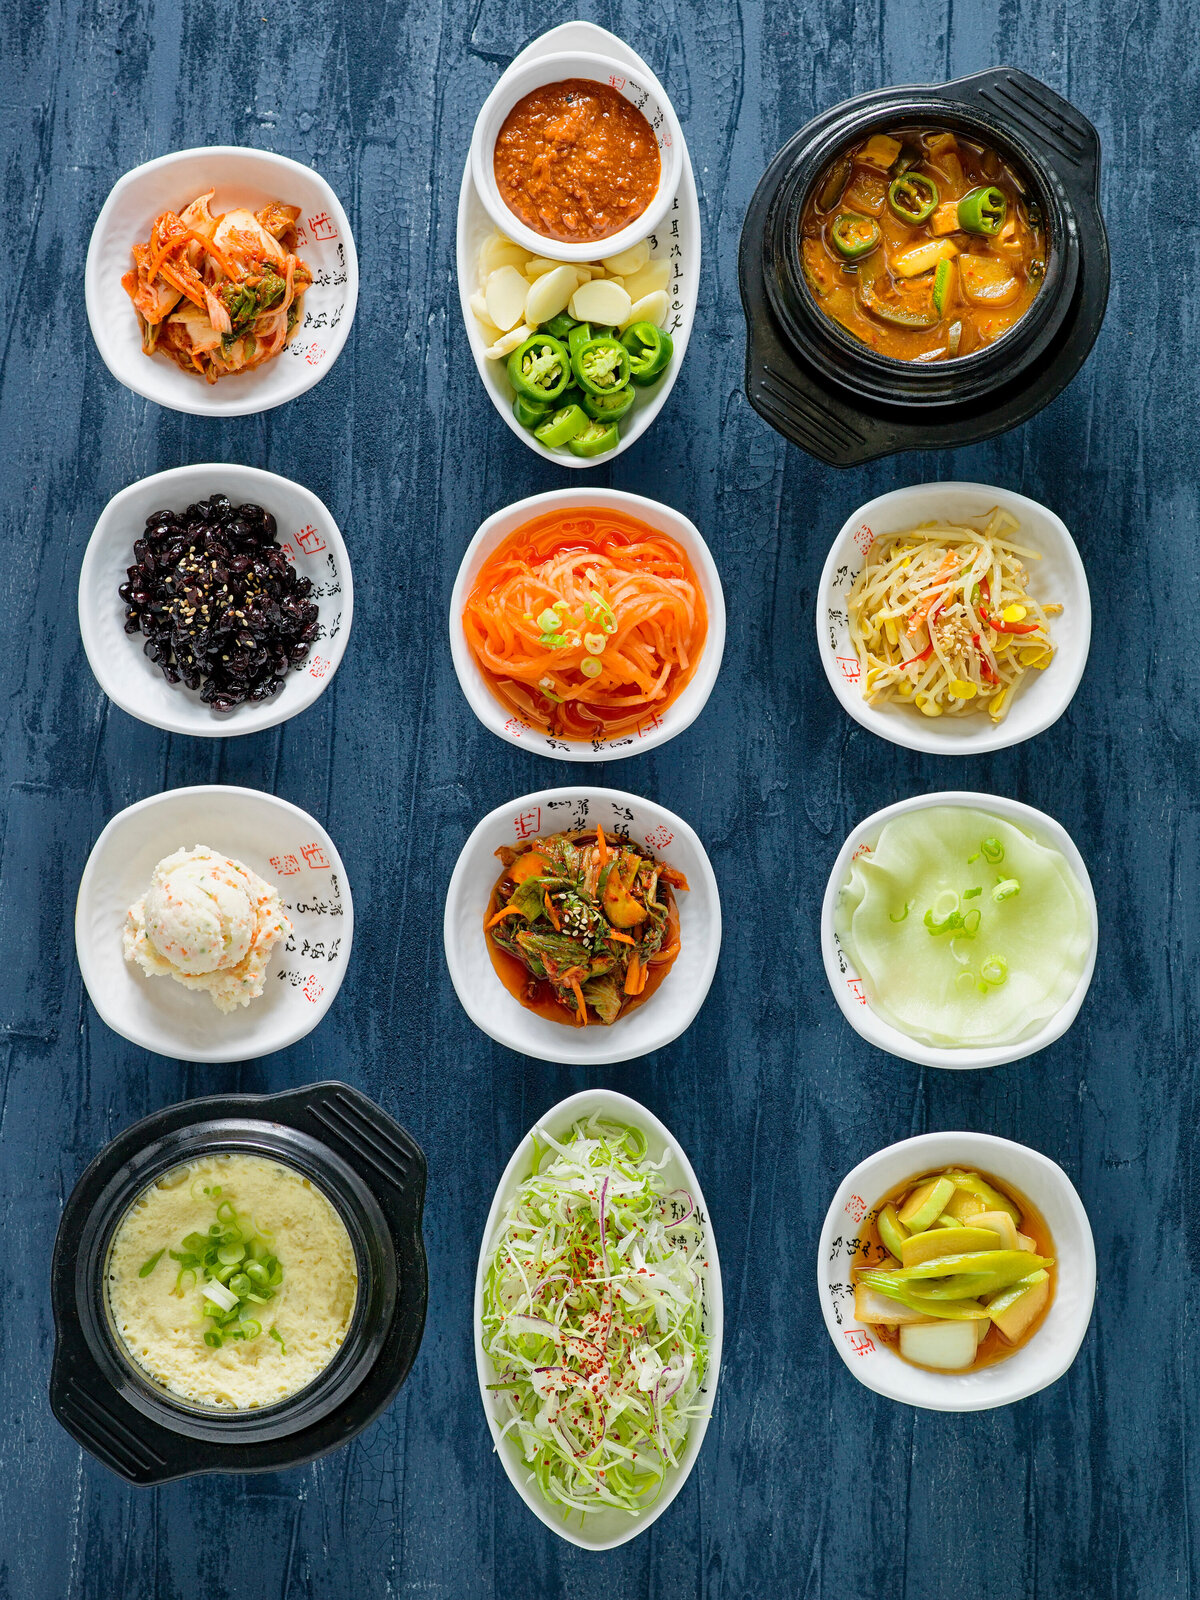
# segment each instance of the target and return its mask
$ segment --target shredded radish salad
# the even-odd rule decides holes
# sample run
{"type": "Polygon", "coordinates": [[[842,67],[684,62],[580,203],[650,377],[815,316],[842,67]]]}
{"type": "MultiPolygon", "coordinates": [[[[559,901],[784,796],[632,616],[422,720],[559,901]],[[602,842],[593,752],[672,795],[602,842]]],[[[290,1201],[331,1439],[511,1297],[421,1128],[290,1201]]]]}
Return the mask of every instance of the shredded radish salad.
{"type": "Polygon", "coordinates": [[[531,1476],[548,1502],[582,1514],[612,1508],[636,1515],[652,1504],[683,1453],[691,1420],[707,1409],[701,1389],[706,1367],[702,1273],[708,1267],[706,1233],[690,1192],[666,1189],[662,1171],[669,1157],[650,1161],[645,1137],[638,1129],[593,1116],[577,1121],[562,1144],[539,1127],[533,1136],[534,1164],[502,1217],[484,1285],[482,1344],[496,1367],[502,1437],[511,1434],[519,1441],[531,1476]]]}

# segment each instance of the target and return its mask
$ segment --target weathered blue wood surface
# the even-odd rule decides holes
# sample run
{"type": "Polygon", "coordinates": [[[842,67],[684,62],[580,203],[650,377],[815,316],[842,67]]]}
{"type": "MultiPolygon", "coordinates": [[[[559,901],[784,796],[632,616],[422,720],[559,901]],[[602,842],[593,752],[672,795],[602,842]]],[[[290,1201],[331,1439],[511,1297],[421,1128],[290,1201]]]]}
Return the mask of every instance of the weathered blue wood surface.
{"type": "Polygon", "coordinates": [[[1197,744],[1196,232],[1193,214],[1197,66],[1187,6],[1175,0],[1130,13],[1055,0],[907,0],[885,5],[585,2],[582,12],[629,38],[667,81],[687,131],[700,189],[706,251],[696,332],[679,383],[651,435],[596,480],[670,500],[705,530],[725,579],[731,625],[724,670],[704,718],[669,747],[604,773],[681,811],[705,839],[724,891],[728,935],[712,995],[688,1035],[657,1057],[595,1076],[642,1099],[679,1134],[705,1184],[724,1262],[728,1319],[719,1404],[694,1478],[651,1534],[604,1558],[569,1549],[528,1515],[492,1458],[474,1381],[470,1303],[477,1240],[497,1175],[529,1121],[586,1077],[517,1059],[474,1031],[455,1002],[440,950],[442,894],[461,841],[480,814],[508,797],[573,775],[487,737],[462,701],[450,667],[443,613],[462,548],[484,514],[562,479],[497,423],[470,366],[453,283],[454,208],[474,111],[515,49],[577,8],[515,0],[7,0],[4,29],[0,573],[3,600],[2,1145],[0,1595],[42,1600],[214,1600],[641,1596],[829,1600],[1183,1599],[1194,1586],[1196,1356],[1197,744]],[[364,1087],[414,1131],[429,1153],[430,1320],[418,1366],[394,1409],[352,1447],[304,1471],[135,1492],[81,1454],[48,1413],[48,1256],[62,1200],[86,1162],[115,1131],[158,1106],[216,1088],[272,1089],[335,1074],[364,1087]],[[936,80],[1001,62],[1028,68],[1077,102],[1101,130],[1115,281],[1106,328],[1082,376],[1035,422],[987,446],[837,474],[785,445],[750,411],[740,391],[743,337],[734,263],[742,212],[768,156],[815,110],[880,83],[936,80]],[[1093,1327],[1068,1378],[1012,1409],[967,1417],[920,1414],[872,1396],[842,1368],[820,1323],[814,1287],[814,1241],[833,1186],[868,1151],[924,1128],[985,1128],[1037,1146],[1065,1165],[1091,1209],[1101,1278],[1093,1327]],[[842,1022],[822,976],[816,934],[820,890],[843,832],[863,814],[908,793],[962,784],[1016,795],[1060,817],[1089,860],[1104,925],[1093,992],[1069,1035],[1033,1061],[978,1076],[923,1072],[868,1049],[842,1022]],[[322,1028],[288,1053],[242,1068],[189,1068],[131,1049],[102,1025],[83,998],[71,940],[75,886],[90,843],[113,811],[161,788],[211,780],[267,787],[323,817],[345,856],[360,919],[348,981],[322,1028]],[[812,634],[813,587],[832,534],[853,507],[884,488],[941,475],[1001,482],[1049,502],[1077,532],[1097,607],[1092,663],[1066,720],[1027,746],[967,764],[913,756],[871,738],[841,715],[819,672],[812,634]],[[357,581],[356,630],[335,686],[308,715],[263,736],[209,743],[168,738],[108,707],[86,668],[73,610],[81,550],[107,496],[146,472],[208,458],[261,464],[311,485],[345,527],[357,581]],[[329,378],[294,405],[258,418],[205,423],[158,410],[114,383],[90,344],[81,292],[86,237],[111,183],[130,166],[172,148],[212,142],[261,144],[318,166],[341,195],[356,228],[363,288],[350,344],[329,378]]]}

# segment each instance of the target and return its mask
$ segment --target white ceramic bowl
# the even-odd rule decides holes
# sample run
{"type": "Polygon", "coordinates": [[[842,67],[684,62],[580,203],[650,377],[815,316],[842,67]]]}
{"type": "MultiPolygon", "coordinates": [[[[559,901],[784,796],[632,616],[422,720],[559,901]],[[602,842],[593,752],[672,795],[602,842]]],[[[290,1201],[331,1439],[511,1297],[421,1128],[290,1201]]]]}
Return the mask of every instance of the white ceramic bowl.
{"type": "Polygon", "coordinates": [[[457,996],[473,1022],[494,1040],[517,1052],[550,1063],[602,1065],[638,1058],[668,1045],[690,1025],[706,998],[716,967],[721,938],[720,898],[711,865],[698,836],[682,819],[655,803],[621,791],[589,787],[548,789],[517,798],[489,813],[473,830],[458,859],[448,889],[444,923],[446,957],[457,996]],[[609,1026],[596,1024],[581,1028],[548,1020],[523,1007],[504,985],[491,962],[483,926],[491,894],[501,869],[495,853],[498,848],[552,833],[600,824],[610,838],[626,836],[685,874],[691,889],[677,894],[682,948],[658,990],[638,1008],[609,1026]]]}
{"type": "MultiPolygon", "coordinates": [[[[547,449],[513,414],[513,396],[505,361],[486,358],[487,341],[469,304],[479,284],[478,267],[481,245],[496,227],[476,189],[468,153],[461,186],[457,228],[457,261],[460,301],[468,342],[482,383],[506,426],[533,452],[568,470],[586,470],[610,463],[642,435],[661,411],[676,381],[689,340],[697,305],[701,251],[701,227],[697,194],[687,145],[680,135],[680,183],[659,231],[649,235],[652,259],[665,259],[670,267],[668,330],[673,342],[673,358],[659,382],[646,388],[635,388],[635,403],[619,424],[620,443],[600,458],[578,458],[565,447],[547,449]]],[[[512,73],[548,56],[574,51],[616,60],[635,75],[652,78],[648,65],[621,39],[589,22],[574,21],[557,26],[535,40],[512,62],[497,87],[512,73]]],[[[543,240],[534,254],[556,256],[543,240]]],[[[586,248],[609,253],[608,242],[586,248]]]]}
{"type": "Polygon", "coordinates": [[[683,145],[680,125],[667,94],[655,76],[644,67],[591,50],[575,48],[534,56],[525,54],[508,68],[485,101],[474,126],[470,149],[470,171],[477,193],[497,229],[535,254],[543,254],[562,261],[583,262],[620,253],[655,232],[665,218],[679,187],[683,145]],[[495,142],[503,124],[516,103],[539,87],[572,78],[596,80],[614,88],[646,117],[658,140],[661,170],[658,188],[646,208],[630,225],[605,240],[571,243],[548,238],[525,225],[502,201],[495,178],[493,160],[495,142]]]}
{"type": "Polygon", "coordinates": [[[142,479],[113,496],[101,514],[86,548],[79,579],[78,614],[84,649],[98,684],[115,704],[139,720],[171,732],[200,737],[225,737],[257,732],[288,720],[311,705],[329,684],[344,654],[353,617],[353,583],[347,551],[339,528],[323,502],[303,486],[260,469],[238,465],[204,464],[173,469],[142,479]],[[283,689],[270,701],[239,706],[232,713],[218,714],[183,684],[168,684],[157,666],[144,655],[144,635],[124,633],[124,606],[117,593],[147,518],[159,509],[179,510],[220,491],[236,503],[258,503],[277,518],[277,541],[288,553],[299,572],[313,580],[312,600],[318,605],[320,631],[306,661],[286,675],[283,689]]]}
{"type": "Polygon", "coordinates": [[[833,1198],[823,1226],[817,1258],[817,1287],[826,1327],[845,1364],[862,1384],[891,1399],[930,1410],[957,1412],[982,1410],[1018,1401],[1054,1383],[1071,1366],[1089,1325],[1096,1285],[1095,1250],[1087,1213],[1068,1176],[1055,1162],[1029,1147],[988,1134],[973,1132],[937,1132],[906,1139],[868,1157],[849,1173],[833,1198]],[[913,1366],[855,1319],[850,1274],[859,1224],[870,1208],[907,1179],[954,1164],[989,1173],[1030,1201],[1044,1217],[1054,1242],[1055,1294],[1042,1325],[1025,1345],[1003,1361],[974,1372],[937,1373],[913,1366]]]}
{"type": "Polygon", "coordinates": [[[353,907],[345,867],[325,828],[303,810],[274,796],[248,788],[208,785],[170,790],[147,798],[118,813],[103,829],[87,860],[78,891],[75,926],[77,954],[86,989],[101,1018],[115,1031],[140,1047],[177,1059],[209,1063],[249,1060],[285,1048],[308,1034],[324,1016],[339,989],[349,958],[353,933],[353,907]],[[174,850],[206,845],[241,861],[280,891],[295,931],[291,939],[272,950],[263,996],[232,1014],[221,1014],[206,993],[188,990],[170,977],[149,977],[123,957],[122,934],[127,908],[147,890],[155,864],[174,850]]]}
{"type": "Polygon", "coordinates": [[[834,863],[824,895],[821,920],[821,946],[826,974],[839,1008],[856,1032],[870,1043],[902,1059],[925,1066],[953,1069],[989,1068],[1023,1059],[1050,1045],[1068,1029],[1078,1013],[1091,981],[1095,965],[1098,937],[1096,902],[1086,865],[1071,838],[1058,822],[1039,810],[999,795],[967,791],[944,791],[914,797],[884,808],[863,820],[847,837],[834,863]],[[848,880],[853,857],[874,846],[885,823],[896,816],[932,806],[958,806],[989,811],[1030,833],[1039,842],[1060,850],[1074,872],[1089,909],[1092,939],[1084,970],[1069,1001],[1036,1032],[1001,1046],[955,1048],[928,1046],[893,1027],[872,1009],[864,993],[863,983],[835,933],[835,912],[839,897],[848,880]]]}
{"type": "Polygon", "coordinates": [[[93,227],[85,271],[85,297],[91,331],[104,362],[118,380],[137,393],[169,409],[202,416],[234,416],[260,413],[298,397],[325,376],[343,347],[355,314],[358,289],[357,253],[346,214],[329,184],[313,169],[268,151],[238,146],[192,148],[162,156],[128,172],[114,185],[93,227]],[[120,278],[132,267],[132,244],[148,238],[153,221],[165,209],[179,210],[210,188],[215,188],[214,212],[241,205],[256,210],[272,199],[301,207],[297,253],[313,269],[314,281],[304,298],[302,323],[283,352],[258,370],[222,378],[213,385],[183,372],[167,355],[144,355],[136,314],[120,278]]]}
{"type": "Polygon", "coordinates": [[[717,1247],[703,1194],[685,1153],[667,1128],[637,1101],[609,1090],[589,1089],[565,1099],[546,1113],[520,1142],[500,1179],[484,1230],[477,1269],[474,1302],[473,1338],[481,1397],[496,1451],[512,1485],[535,1516],[563,1539],[583,1549],[604,1550],[626,1543],[644,1531],[669,1507],[688,1477],[700,1451],[716,1396],[723,1341],[723,1295],[717,1247]],[[650,1155],[657,1161],[665,1152],[669,1158],[663,1170],[667,1189],[685,1188],[694,1196],[697,1213],[707,1232],[707,1266],[701,1273],[703,1303],[702,1324],[709,1341],[708,1371],[700,1392],[707,1397],[710,1412],[693,1420],[680,1466],[669,1472],[661,1494],[643,1514],[632,1517],[615,1509],[591,1513],[583,1520],[573,1515],[570,1520],[544,1500],[535,1485],[530,1485],[520,1449],[511,1437],[501,1438],[495,1397],[486,1386],[495,1381],[495,1369],[481,1341],[484,1278],[501,1216],[520,1183],[531,1171],[534,1133],[542,1128],[561,1141],[578,1119],[597,1113],[640,1129],[646,1136],[650,1155]]]}
{"type": "Polygon", "coordinates": [[[690,520],[669,507],[637,495],[611,489],[570,488],[528,497],[493,514],[481,525],[463,557],[451,597],[449,625],[452,658],[459,683],[473,711],[485,727],[502,739],[553,760],[587,762],[610,761],[644,753],[670,740],[691,725],[706,704],[720,669],[725,639],[725,611],[722,586],[714,560],[700,532],[690,520]],[[464,606],[482,566],[499,544],[523,524],[548,511],[594,507],[624,512],[671,536],[683,547],[700,582],[708,613],[708,630],[703,653],[690,681],[666,710],[647,718],[635,733],[594,744],[555,739],[503,706],[492,692],[467,641],[462,622],[464,606]]]}
{"type": "Polygon", "coordinates": [[[1077,689],[1087,661],[1091,630],[1091,608],[1086,573],[1071,534],[1059,517],[1040,503],[1007,490],[982,484],[947,482],[908,486],[880,496],[854,511],[834,540],[817,589],[816,622],[819,655],[828,680],[846,712],[869,731],[906,748],[941,755],[976,755],[1014,745],[1045,731],[1063,714],[1077,689]],[[1030,564],[1032,592],[1044,603],[1061,601],[1065,611],[1051,622],[1055,653],[1047,669],[1027,673],[1004,720],[994,725],[988,715],[926,717],[912,707],[900,704],[870,707],[862,695],[860,665],[849,635],[847,598],[873,539],[930,521],[976,521],[998,506],[1011,512],[1022,526],[1013,541],[1041,553],[1043,560],[1030,564]]]}

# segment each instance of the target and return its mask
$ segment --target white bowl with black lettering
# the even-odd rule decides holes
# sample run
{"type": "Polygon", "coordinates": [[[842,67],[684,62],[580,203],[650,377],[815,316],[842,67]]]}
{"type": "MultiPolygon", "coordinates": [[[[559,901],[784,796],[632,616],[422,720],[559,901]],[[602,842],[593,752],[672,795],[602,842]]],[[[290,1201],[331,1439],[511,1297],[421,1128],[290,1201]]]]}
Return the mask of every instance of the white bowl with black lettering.
{"type": "Polygon", "coordinates": [[[848,1174],[833,1197],[822,1228],[817,1258],[817,1288],[825,1324],[835,1348],[855,1379],[887,1398],[926,1409],[948,1412],[978,1411],[1016,1402],[1052,1384],[1069,1369],[1087,1332],[1095,1294],[1096,1262],[1092,1231],[1082,1202],[1067,1174],[1050,1158],[1024,1145],[980,1132],[937,1132],[909,1138],[867,1157],[848,1174]],[[855,1317],[851,1271],[860,1225],[868,1211],[908,1180],[953,1165],[988,1174],[1030,1202],[1046,1221],[1054,1247],[1054,1294],[1042,1325],[1008,1358],[973,1372],[936,1372],[911,1364],[855,1317]]]}
{"type": "Polygon", "coordinates": [[[562,1539],[583,1549],[606,1551],[640,1535],[667,1510],[684,1485],[699,1454],[715,1402],[723,1343],[723,1298],[720,1265],[710,1217],[699,1183],[684,1151],[667,1127],[635,1100],[610,1090],[589,1088],[562,1101],[541,1116],[518,1145],[499,1182],[483,1232],[477,1268],[474,1302],[474,1347],[481,1398],[496,1453],[513,1487],[536,1517],[562,1539]],[[668,1469],[662,1489],[644,1512],[634,1516],[614,1508],[598,1511],[581,1518],[547,1502],[533,1482],[513,1434],[502,1435],[503,1421],[495,1392],[496,1372],[480,1338],[485,1280],[491,1252],[504,1212],[532,1167],[534,1136],[542,1129],[561,1142],[576,1121],[595,1114],[637,1128],[646,1136],[648,1156],[656,1161],[666,1158],[662,1171],[664,1190],[686,1189],[706,1230],[706,1260],[698,1272],[703,1306],[701,1322],[708,1341],[708,1366],[699,1394],[707,1401],[707,1410],[691,1422],[684,1451],[677,1467],[668,1469]]]}
{"type": "Polygon", "coordinates": [[[266,792],[234,786],[204,785],[157,793],[121,811],[104,827],[87,860],[78,891],[75,925],[77,955],[86,990],[102,1020],[117,1033],[146,1050],[185,1061],[215,1063],[253,1059],[285,1048],[312,1032],[332,1004],[345,974],[353,938],[353,904],[344,864],[325,828],[304,810],[266,792]],[[122,937],[127,909],[145,894],[157,862],[179,850],[204,845],[242,862],[280,892],[294,935],[272,949],[262,996],[228,1014],[220,1012],[206,992],[189,990],[169,976],[151,977],[124,959],[122,937]]]}
{"type": "Polygon", "coordinates": [[[217,463],[178,467],[140,480],[116,494],[105,506],[85,550],[78,587],[78,617],[85,654],[100,687],[117,706],[139,720],[166,731],[205,739],[256,733],[288,720],[311,706],[330,684],[345,652],[353,617],[353,581],[348,553],[338,525],[323,501],[302,485],[259,468],[217,463]],[[160,509],[178,510],[220,492],[237,504],[260,504],[277,519],[277,540],[299,573],[313,581],[312,601],[318,606],[319,633],[305,661],[285,675],[282,689],[267,702],[242,704],[229,713],[217,713],[182,683],[170,684],[144,653],[144,635],[124,631],[125,607],[117,592],[133,562],[133,542],[142,537],[146,519],[160,509]]]}
{"type": "Polygon", "coordinates": [[[192,415],[222,417],[258,414],[299,397],[328,373],[345,344],[356,311],[359,264],[348,218],[330,184],[312,168],[270,151],[240,146],[212,146],[173,151],[129,171],[114,184],[93,227],[83,279],[88,320],[99,352],[112,375],[131,390],[167,408],[192,415]],[[273,200],[301,208],[296,254],[312,269],[314,281],[303,297],[303,319],[282,353],[250,372],[227,375],[210,385],[202,375],[185,373],[168,355],[143,352],[137,315],[120,279],[133,267],[132,245],[148,240],[154,220],[165,210],[178,211],[212,188],[214,214],[242,206],[257,211],[273,200]]]}
{"type": "Polygon", "coordinates": [[[1047,507],[1023,495],[999,487],[969,482],[943,482],[913,485],[888,492],[861,506],[847,519],[833,543],[817,588],[816,625],[819,657],[828,680],[844,710],[865,729],[901,747],[938,755],[977,755],[1009,747],[1042,733],[1064,714],[1081,680],[1091,644],[1091,603],[1086,574],[1079,552],[1065,523],[1047,507]],[[863,696],[860,662],[851,640],[846,602],[872,542],[884,535],[901,532],[928,521],[981,522],[997,507],[1010,512],[1021,525],[1012,542],[1038,552],[1042,559],[1030,562],[1030,591],[1042,604],[1061,602],[1064,611],[1050,621],[1055,656],[1044,670],[1030,669],[1015,690],[1006,716],[996,724],[986,712],[929,718],[913,706],[895,701],[872,707],[863,696]]]}
{"type": "Polygon", "coordinates": [[[573,787],[545,790],[522,796],[494,809],[474,828],[459,856],[448,888],[444,922],[444,944],[451,978],[462,1006],[478,1028],[511,1050],[546,1062],[596,1066],[634,1059],[665,1047],[688,1028],[705,1000],[715,972],[721,941],[721,906],[716,880],[707,853],[693,829],[673,812],[641,797],[605,788],[573,787]],[[602,826],[610,840],[627,837],[685,875],[690,890],[676,891],[681,949],[658,989],[636,1008],[609,1025],[578,1026],[545,1018],[526,1008],[506,987],[491,960],[484,923],[494,886],[502,871],[496,850],[553,833],[602,826]]]}
{"type": "Polygon", "coordinates": [[[954,1070],[990,1068],[1026,1058],[1056,1041],[1071,1026],[1086,996],[1093,975],[1098,945],[1098,919],[1095,898],[1088,871],[1078,848],[1061,824],[1044,812],[999,795],[966,791],[945,791],[910,797],[865,818],[847,837],[834,862],[823,899],[820,930],[823,965],[837,1005],[854,1030],[869,1043],[914,1064],[954,1070]],[[972,808],[991,813],[1027,832],[1038,842],[1061,852],[1075,876],[1089,911],[1091,940],[1083,971],[1068,1001],[1034,1032],[1001,1045],[957,1048],[934,1046],[915,1039],[889,1023],[871,1007],[864,983],[835,931],[838,900],[849,880],[852,861],[865,849],[873,849],[885,824],[894,817],[936,806],[972,808]]]}
{"type": "Polygon", "coordinates": [[[525,498],[499,510],[482,523],[464,554],[451,596],[449,619],[451,657],[461,689],[480,722],[491,732],[510,743],[556,761],[605,762],[643,754],[682,733],[700,715],[714,687],[723,657],[726,627],[723,591],[716,564],[702,535],[690,519],[666,505],[635,494],[608,488],[565,488],[525,498]],[[632,733],[590,743],[556,738],[529,723],[501,703],[489,685],[465,636],[463,612],[482,566],[505,539],[532,519],[556,510],[582,512],[589,507],[622,512],[673,538],[684,550],[704,595],[708,627],[699,662],[686,686],[663,711],[650,713],[632,733]]]}

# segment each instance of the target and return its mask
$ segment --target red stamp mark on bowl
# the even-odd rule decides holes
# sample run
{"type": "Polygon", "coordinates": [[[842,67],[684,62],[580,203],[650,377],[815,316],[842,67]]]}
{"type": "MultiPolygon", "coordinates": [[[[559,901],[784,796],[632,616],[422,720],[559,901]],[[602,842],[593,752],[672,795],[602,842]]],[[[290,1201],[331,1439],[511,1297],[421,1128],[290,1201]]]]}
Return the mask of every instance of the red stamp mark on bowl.
{"type": "Polygon", "coordinates": [[[844,1330],[844,1337],[856,1355],[861,1356],[868,1356],[875,1352],[876,1347],[870,1335],[859,1329],[844,1330]]]}

